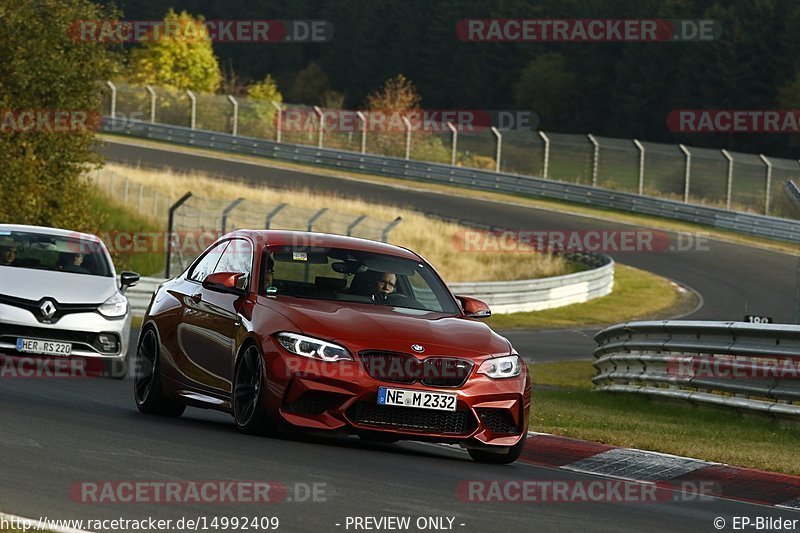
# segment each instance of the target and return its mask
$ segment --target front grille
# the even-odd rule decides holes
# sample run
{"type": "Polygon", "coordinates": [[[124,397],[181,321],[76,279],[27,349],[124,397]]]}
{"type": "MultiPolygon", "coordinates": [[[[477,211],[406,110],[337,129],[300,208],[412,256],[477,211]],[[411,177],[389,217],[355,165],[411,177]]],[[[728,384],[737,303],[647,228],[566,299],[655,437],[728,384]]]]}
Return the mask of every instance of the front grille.
{"type": "Polygon", "coordinates": [[[16,344],[17,338],[28,338],[43,339],[55,341],[72,343],[73,349],[80,348],[84,348],[88,346],[100,353],[111,354],[119,352],[120,336],[115,333],[105,333],[103,334],[113,338],[116,345],[114,351],[105,351],[97,333],[35,327],[29,326],[9,325],[0,323],[0,340],[16,344]]]}
{"type": "Polygon", "coordinates": [[[469,411],[441,411],[393,406],[386,406],[364,401],[357,403],[348,410],[348,417],[357,424],[441,434],[464,434],[470,432],[472,426],[469,411]]]}
{"type": "Polygon", "coordinates": [[[369,351],[360,353],[359,357],[370,376],[378,380],[410,384],[419,381],[425,385],[439,387],[458,387],[464,384],[472,371],[473,363],[463,359],[444,357],[430,357],[420,360],[411,355],[402,353],[369,351]]]}
{"type": "Polygon", "coordinates": [[[486,426],[490,430],[495,433],[504,434],[517,434],[521,431],[518,426],[514,421],[510,412],[505,409],[476,409],[481,420],[486,426]]]}
{"type": "Polygon", "coordinates": [[[46,298],[36,301],[0,294],[0,303],[16,307],[27,310],[33,314],[39,322],[48,323],[56,323],[59,319],[68,314],[77,313],[95,312],[101,304],[66,304],[57,302],[51,298],[46,298]],[[54,314],[48,318],[44,317],[41,310],[41,305],[45,300],[49,300],[53,303],[55,310],[54,314]]]}
{"type": "Polygon", "coordinates": [[[327,411],[333,407],[341,400],[341,396],[333,393],[314,391],[308,391],[300,396],[296,401],[283,405],[283,411],[290,414],[307,415],[318,415],[327,411]]]}

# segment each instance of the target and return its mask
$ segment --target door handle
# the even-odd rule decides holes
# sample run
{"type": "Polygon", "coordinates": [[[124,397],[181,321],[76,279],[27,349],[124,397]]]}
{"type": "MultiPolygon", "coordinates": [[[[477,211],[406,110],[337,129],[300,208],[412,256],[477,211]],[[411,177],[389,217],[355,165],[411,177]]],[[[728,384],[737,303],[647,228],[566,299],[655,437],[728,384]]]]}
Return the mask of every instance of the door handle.
{"type": "Polygon", "coordinates": [[[191,300],[195,303],[200,303],[202,300],[202,295],[201,293],[197,293],[190,296],[191,300]]]}

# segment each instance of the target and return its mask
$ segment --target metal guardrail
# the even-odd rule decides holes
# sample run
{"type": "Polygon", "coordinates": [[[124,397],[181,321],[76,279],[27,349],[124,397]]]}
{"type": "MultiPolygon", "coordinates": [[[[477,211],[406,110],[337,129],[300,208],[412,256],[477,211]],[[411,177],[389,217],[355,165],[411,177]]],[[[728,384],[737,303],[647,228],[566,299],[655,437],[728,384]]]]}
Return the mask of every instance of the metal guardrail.
{"type": "Polygon", "coordinates": [[[594,337],[599,347],[594,351],[596,373],[593,382],[599,391],[635,393],[726,406],[778,416],[800,417],[800,326],[790,325],[756,324],[737,322],[651,321],[618,324],[600,332],[594,337]]]}
{"type": "MultiPolygon", "coordinates": [[[[503,282],[489,282],[453,283],[448,286],[455,294],[475,297],[489,304],[493,312],[498,314],[546,309],[583,302],[609,294],[613,290],[614,280],[614,262],[607,256],[600,254],[583,255],[584,257],[567,257],[572,260],[591,264],[591,269],[567,275],[538,279],[503,282]]],[[[138,284],[128,290],[126,294],[134,315],[142,316],[150,302],[152,294],[164,278],[143,277],[138,284]]]]}
{"type": "Polygon", "coordinates": [[[183,127],[148,123],[129,119],[113,119],[105,117],[101,131],[112,133],[228,152],[388,176],[396,178],[447,184],[466,188],[526,195],[534,197],[566,201],[598,207],[651,215],[677,220],[702,224],[716,228],[793,243],[800,243],[800,221],[747,213],[733,212],[718,208],[683,203],[676,201],[532,177],[432,163],[339,150],[281,143],[260,139],[199,130],[183,127]]]}

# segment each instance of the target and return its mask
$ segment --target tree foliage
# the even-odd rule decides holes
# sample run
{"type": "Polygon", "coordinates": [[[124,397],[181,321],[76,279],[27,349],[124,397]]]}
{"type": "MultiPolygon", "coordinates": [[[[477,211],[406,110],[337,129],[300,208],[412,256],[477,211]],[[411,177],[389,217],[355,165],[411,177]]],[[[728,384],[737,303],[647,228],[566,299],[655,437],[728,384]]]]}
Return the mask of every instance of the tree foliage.
{"type": "Polygon", "coordinates": [[[221,86],[222,76],[203,17],[193,17],[185,11],[177,14],[171,9],[164,18],[165,24],[176,24],[179,30],[171,34],[161,31],[154,35],[156,29],[150,31],[141,46],[133,49],[130,54],[129,69],[129,80],[135,83],[161,85],[183,90],[187,89],[197,91],[214,92],[221,86]]]}
{"type": "Polygon", "coordinates": [[[88,203],[89,186],[80,179],[83,173],[99,164],[100,160],[94,148],[93,116],[99,116],[101,90],[95,80],[109,79],[119,58],[105,45],[92,40],[80,41],[71,30],[75,21],[116,18],[117,14],[85,0],[19,0],[0,4],[0,109],[6,118],[27,111],[87,113],[86,127],[77,124],[66,131],[41,132],[38,126],[26,132],[10,125],[0,133],[0,222],[58,226],[81,230],[93,230],[99,222],[88,203]]]}

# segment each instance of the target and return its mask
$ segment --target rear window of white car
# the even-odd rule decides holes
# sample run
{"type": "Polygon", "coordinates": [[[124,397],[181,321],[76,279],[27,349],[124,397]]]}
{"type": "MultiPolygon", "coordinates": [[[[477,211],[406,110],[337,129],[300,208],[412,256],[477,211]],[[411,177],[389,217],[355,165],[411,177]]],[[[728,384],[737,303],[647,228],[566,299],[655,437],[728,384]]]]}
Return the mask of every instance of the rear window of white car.
{"type": "Polygon", "coordinates": [[[32,232],[10,231],[0,231],[0,266],[64,272],[78,274],[111,277],[113,273],[102,244],[98,241],[83,239],[78,236],[59,236],[32,232]]]}

